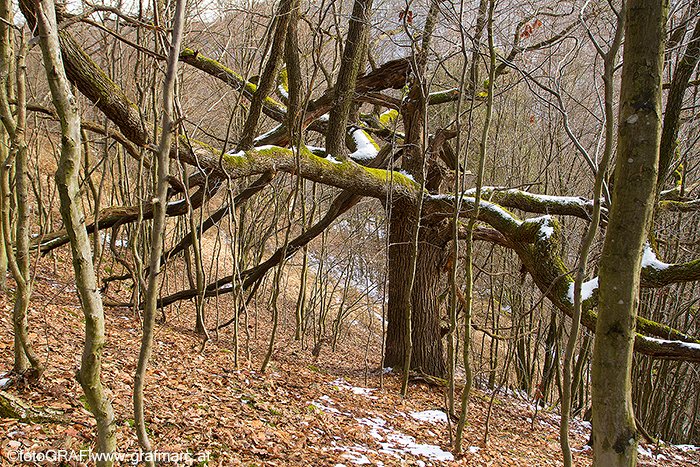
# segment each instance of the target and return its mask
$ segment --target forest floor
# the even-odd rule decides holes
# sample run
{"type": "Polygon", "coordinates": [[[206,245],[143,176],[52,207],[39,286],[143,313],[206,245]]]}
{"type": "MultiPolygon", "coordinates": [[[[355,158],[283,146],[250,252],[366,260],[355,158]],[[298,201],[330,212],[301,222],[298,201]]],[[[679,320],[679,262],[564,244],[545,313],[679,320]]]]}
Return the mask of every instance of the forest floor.
{"type": "MultiPolygon", "coordinates": [[[[151,442],[166,465],[323,466],[536,466],[561,465],[558,432],[559,417],[556,410],[536,409],[531,401],[507,390],[496,394],[488,426],[488,442],[483,442],[491,393],[477,388],[470,397],[463,455],[455,457],[450,451],[449,427],[444,412],[444,389],[413,382],[405,399],[400,396],[400,376],[390,371],[379,372],[380,342],[376,332],[369,335],[359,321],[333,350],[328,343],[317,358],[293,338],[289,317],[282,319],[271,363],[265,375],[259,372],[269,339],[269,313],[264,308],[250,316],[250,360],[246,359],[245,344],[241,344],[239,368],[235,366],[231,327],[223,329],[202,348],[202,338],[191,331],[194,322],[191,307],[168,309],[166,322],[158,325],[145,393],[146,415],[151,442]]],[[[42,260],[38,268],[30,315],[33,340],[48,367],[37,387],[26,388],[20,383],[0,378],[0,385],[11,384],[4,390],[36,407],[55,409],[65,422],[21,423],[13,419],[0,419],[0,465],[17,465],[20,452],[28,465],[93,465],[76,457],[94,447],[95,425],[74,376],[79,365],[83,339],[83,318],[69,273],[64,276],[42,260]],[[53,457],[61,453],[68,458],[64,463],[53,457]],[[41,461],[41,452],[51,458],[41,461]]],[[[117,423],[117,447],[128,466],[138,451],[131,404],[132,381],[140,345],[140,322],[128,308],[106,308],[107,345],[104,350],[103,379],[113,404],[117,423]]],[[[700,451],[693,447],[640,445],[640,466],[675,466],[700,465],[700,451]]],[[[12,367],[11,304],[3,297],[0,302],[0,376],[12,367]]],[[[586,447],[591,425],[576,418],[572,423],[571,437],[576,466],[591,466],[591,451],[586,447]]],[[[70,269],[65,257],[58,270],[70,269]]]]}

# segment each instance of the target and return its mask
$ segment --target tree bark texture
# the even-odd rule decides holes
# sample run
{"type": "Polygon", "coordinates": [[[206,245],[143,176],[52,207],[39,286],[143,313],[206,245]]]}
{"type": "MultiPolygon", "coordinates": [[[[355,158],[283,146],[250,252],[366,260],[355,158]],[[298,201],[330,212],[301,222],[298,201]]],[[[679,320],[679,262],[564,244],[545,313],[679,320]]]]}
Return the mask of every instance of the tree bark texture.
{"type": "MultiPolygon", "coordinates": [[[[440,280],[442,274],[441,267],[449,234],[449,226],[440,224],[440,226],[422,227],[420,232],[416,273],[412,295],[412,332],[413,348],[411,362],[411,369],[419,369],[428,374],[444,378],[446,369],[441,336],[438,299],[440,280]]],[[[403,367],[406,345],[405,339],[406,317],[409,310],[406,291],[411,261],[411,234],[415,209],[412,205],[402,212],[400,204],[395,204],[391,211],[389,261],[389,286],[385,366],[392,367],[403,367]]]]}
{"type": "MultiPolygon", "coordinates": [[[[76,99],[72,95],[61,57],[53,0],[35,0],[34,7],[38,24],[43,58],[53,102],[61,121],[61,154],[56,175],[60,201],[60,212],[70,240],[76,284],[85,318],[85,341],[80,368],[77,376],[97,424],[98,439],[96,449],[99,453],[112,453],[115,449],[115,435],[114,414],[110,400],[106,397],[101,380],[102,351],[105,344],[105,327],[102,300],[97,286],[89,239],[85,227],[81,203],[79,179],[80,164],[80,117],[76,99]]],[[[100,460],[97,466],[112,466],[111,460],[100,460]]]]}
{"type": "Polygon", "coordinates": [[[619,48],[623,40],[627,4],[623,2],[614,37],[608,52],[603,54],[604,66],[603,76],[605,101],[604,111],[605,119],[605,143],[603,155],[599,163],[594,186],[594,209],[591,223],[587,227],[581,242],[574,286],[574,305],[571,329],[566,348],[562,371],[562,378],[560,440],[565,467],[570,467],[574,464],[569,439],[569,421],[571,413],[572,397],[572,364],[575,347],[579,332],[582,310],[582,286],[585,279],[589,253],[597,234],[601,211],[601,200],[607,174],[608,165],[612,157],[614,145],[614,84],[615,64],[619,48]]]}
{"type": "Polygon", "coordinates": [[[345,142],[347,124],[361,62],[363,46],[369,21],[371,16],[372,0],[355,0],[344,47],[340,70],[334,88],[334,101],[329,116],[329,124],[326,136],[326,148],[328,153],[334,156],[342,158],[348,157],[345,142]]]}
{"type": "Polygon", "coordinates": [[[594,464],[601,466],[636,466],[638,440],[631,395],[631,367],[634,347],[637,310],[639,299],[641,258],[651,220],[658,171],[662,109],[661,90],[668,1],[644,0],[630,0],[626,27],[619,115],[618,152],[611,212],[600,264],[600,294],[592,372],[594,464]]]}

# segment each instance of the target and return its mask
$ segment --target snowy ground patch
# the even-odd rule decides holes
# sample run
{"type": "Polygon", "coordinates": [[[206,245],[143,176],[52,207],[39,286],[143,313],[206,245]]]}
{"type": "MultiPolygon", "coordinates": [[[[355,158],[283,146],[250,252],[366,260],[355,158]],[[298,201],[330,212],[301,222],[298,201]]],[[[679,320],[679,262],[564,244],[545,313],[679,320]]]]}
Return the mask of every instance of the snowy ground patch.
{"type": "Polygon", "coordinates": [[[453,454],[443,450],[438,446],[434,445],[417,443],[414,437],[395,431],[389,426],[385,420],[379,417],[374,417],[370,418],[361,418],[357,419],[358,422],[370,427],[370,434],[382,448],[379,452],[396,456],[400,458],[407,453],[416,456],[425,457],[434,461],[450,461],[454,460],[453,454]]]}
{"type": "Polygon", "coordinates": [[[334,387],[340,390],[342,389],[351,391],[353,394],[366,396],[371,399],[377,399],[377,397],[371,395],[372,391],[376,391],[376,388],[370,388],[354,387],[350,385],[344,380],[336,380],[329,384],[334,387]]]}
{"type": "Polygon", "coordinates": [[[415,412],[409,412],[409,415],[413,418],[420,421],[429,422],[427,423],[447,422],[447,417],[445,413],[441,411],[437,410],[427,410],[429,411],[415,412]]]}
{"type": "MultiPolygon", "coordinates": [[[[326,412],[348,417],[350,422],[368,428],[367,434],[377,443],[363,446],[357,444],[353,446],[339,446],[333,443],[333,449],[341,452],[341,456],[351,463],[357,465],[384,465],[374,457],[384,455],[399,459],[405,459],[407,455],[414,456],[416,465],[426,465],[437,462],[454,461],[453,453],[443,450],[440,446],[417,442],[416,438],[399,431],[390,421],[373,413],[362,409],[353,414],[344,412],[342,403],[333,399],[332,394],[322,396],[317,400],[310,403],[310,405],[326,412]]],[[[409,418],[428,423],[446,422],[446,417],[443,412],[436,410],[405,413],[395,411],[393,417],[409,418]]],[[[373,399],[378,398],[371,395],[375,388],[367,388],[355,387],[344,380],[338,379],[328,384],[334,389],[340,391],[347,391],[373,399]]]]}

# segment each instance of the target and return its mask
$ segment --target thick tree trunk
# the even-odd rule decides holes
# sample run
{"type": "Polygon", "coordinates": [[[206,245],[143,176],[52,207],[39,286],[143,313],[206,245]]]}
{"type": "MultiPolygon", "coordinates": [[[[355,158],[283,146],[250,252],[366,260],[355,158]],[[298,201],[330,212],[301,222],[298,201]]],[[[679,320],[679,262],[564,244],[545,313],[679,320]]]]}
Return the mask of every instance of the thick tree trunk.
{"type": "MultiPolygon", "coordinates": [[[[446,369],[443,353],[437,295],[442,255],[450,233],[448,229],[439,233],[418,224],[416,217],[422,210],[422,198],[418,197],[417,204],[393,201],[390,213],[389,286],[388,322],[384,365],[403,367],[407,365],[412,369],[418,369],[435,376],[444,377],[446,369]]],[[[404,122],[405,135],[402,168],[411,174],[420,184],[418,191],[419,197],[424,192],[426,175],[427,109],[428,86],[424,78],[428,50],[438,9],[437,2],[433,0],[425,26],[421,43],[414,42],[411,60],[413,81],[406,99],[402,101],[401,112],[404,122]]],[[[402,394],[406,394],[407,378],[403,379],[402,394]]]]}
{"type": "Polygon", "coordinates": [[[582,309],[582,288],[586,275],[586,271],[590,249],[597,235],[598,227],[601,216],[601,198],[605,184],[608,165],[612,157],[614,145],[614,115],[613,111],[615,62],[619,48],[622,43],[626,14],[626,3],[624,2],[618,18],[617,28],[608,53],[599,52],[604,60],[604,72],[603,77],[605,93],[605,148],[595,177],[594,194],[594,209],[592,219],[585,232],[579,251],[579,256],[574,287],[574,305],[571,329],[566,348],[562,372],[563,382],[562,387],[561,404],[560,442],[562,449],[564,466],[569,467],[573,466],[573,458],[569,441],[569,421],[571,413],[572,397],[577,383],[572,384],[572,372],[573,356],[581,322],[582,309]]]}
{"type": "MultiPolygon", "coordinates": [[[[440,268],[445,250],[444,238],[450,238],[445,232],[422,228],[419,241],[416,275],[412,295],[413,306],[412,317],[412,334],[413,345],[411,368],[420,369],[428,374],[443,377],[446,370],[440,328],[438,297],[441,272],[440,268]]],[[[386,342],[385,367],[402,367],[406,350],[405,333],[408,307],[406,291],[411,261],[411,236],[414,208],[397,205],[392,208],[390,225],[388,321],[386,342]]]]}
{"type": "Polygon", "coordinates": [[[613,196],[609,222],[600,264],[599,280],[600,284],[599,315],[596,328],[592,373],[594,465],[628,467],[637,465],[637,446],[638,440],[631,394],[631,368],[635,337],[635,327],[639,297],[641,260],[652,216],[660,148],[663,60],[666,35],[665,27],[668,10],[668,1],[630,0],[627,18],[620,99],[618,149],[613,196]]]}
{"type": "Polygon", "coordinates": [[[347,152],[345,144],[346,130],[351,105],[355,91],[357,79],[362,60],[362,53],[366,32],[368,28],[372,9],[372,0],[355,0],[351,18],[349,22],[348,33],[344,46],[343,55],[339,72],[334,88],[335,100],[329,114],[329,124],[326,136],[326,149],[329,154],[342,158],[347,158],[347,152]]]}

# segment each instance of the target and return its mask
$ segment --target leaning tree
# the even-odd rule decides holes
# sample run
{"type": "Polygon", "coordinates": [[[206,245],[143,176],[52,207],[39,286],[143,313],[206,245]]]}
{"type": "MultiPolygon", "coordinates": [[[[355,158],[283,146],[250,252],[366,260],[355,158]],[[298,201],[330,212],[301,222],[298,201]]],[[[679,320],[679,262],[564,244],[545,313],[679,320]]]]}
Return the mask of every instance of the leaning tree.
{"type": "MultiPolygon", "coordinates": [[[[303,83],[290,84],[288,69],[280,81],[279,62],[295,62],[303,51],[278,30],[290,28],[288,22],[274,20],[270,35],[270,51],[262,74],[252,83],[231,69],[194,48],[183,48],[180,60],[205,75],[225,83],[251,102],[246,128],[256,134],[260,125],[248,122],[266,117],[279,125],[263,135],[252,135],[242,132],[239,143],[229,143],[229,152],[194,139],[184,130],[170,157],[195,168],[189,181],[190,193],[173,179],[171,190],[166,212],[170,217],[185,214],[188,204],[197,209],[213,197],[224,181],[259,176],[237,201],[251,196],[276,173],[285,172],[341,189],[326,216],[290,242],[283,256],[279,249],[257,267],[219,278],[205,286],[205,296],[249,289],[277,263],[292,255],[362,197],[379,199],[390,214],[389,299],[386,364],[402,364],[408,296],[405,290],[411,227],[420,219],[416,280],[411,296],[414,349],[413,366],[441,375],[444,369],[435,283],[448,259],[446,247],[451,238],[453,195],[445,192],[443,180],[460,165],[457,151],[448,144],[457,134],[449,128],[427,129],[424,115],[434,107],[458,100],[459,89],[432,90],[425,69],[435,25],[446,13],[447,6],[437,2],[428,6],[425,23],[420,28],[403,18],[408,57],[391,60],[363,74],[355,62],[372,56],[368,37],[370,4],[358,3],[354,7],[364,15],[351,14],[347,33],[360,34],[343,51],[337,80],[317,97],[303,90],[303,83]],[[366,103],[396,112],[380,123],[375,114],[351,113],[341,119],[347,146],[332,154],[321,149],[290,145],[300,128],[304,136],[314,131],[332,140],[329,115],[335,123],[346,87],[352,86],[351,101],[357,108],[366,103]],[[271,82],[279,82],[289,103],[303,96],[291,127],[286,105],[270,96],[271,82]],[[366,48],[353,54],[347,50],[353,47],[366,48]],[[389,140],[382,148],[376,141],[389,140]],[[397,89],[404,97],[392,97],[397,89]],[[424,181],[415,179],[422,172],[424,181]]],[[[589,220],[593,205],[591,199],[539,195],[515,188],[484,187],[480,206],[482,227],[475,231],[476,238],[514,250],[537,285],[558,309],[570,315],[572,306],[569,270],[559,256],[562,233],[556,215],[589,220]],[[505,209],[547,215],[523,219],[505,209]]],[[[76,86],[117,127],[106,132],[131,155],[148,161],[155,150],[143,113],[114,81],[92,61],[68,29],[61,29],[59,37],[68,76],[76,86]]],[[[666,358],[697,359],[697,349],[679,344],[697,340],[661,323],[639,321],[636,347],[639,352],[666,358]],[[660,342],[644,336],[672,340],[660,342]]],[[[563,27],[541,40],[523,44],[529,36],[536,13],[514,27],[511,49],[501,57],[494,74],[498,80],[511,67],[529,77],[516,63],[517,57],[565,40],[579,24],[577,17],[559,21],[563,27]]],[[[86,226],[90,232],[153,217],[153,205],[148,201],[139,209],[133,206],[109,207],[87,219],[97,219],[86,226]]],[[[648,263],[642,270],[642,287],[657,287],[698,278],[698,263],[690,262],[659,269],[648,263]]],[[[660,195],[660,210],[694,211],[695,202],[679,198],[673,189],[660,195]]],[[[66,232],[58,230],[35,240],[34,245],[44,253],[68,242],[66,232]]],[[[597,295],[594,291],[584,302],[582,323],[590,329],[595,328],[597,295]]],[[[197,289],[188,289],[160,298],[161,306],[194,297],[197,289]]],[[[672,97],[684,91],[691,75],[677,73],[670,86],[672,97]]],[[[663,134],[677,134],[682,120],[669,118],[663,134]]],[[[190,231],[165,258],[185,249],[193,237],[190,231]]],[[[673,147],[662,148],[662,165],[673,166],[673,147]]],[[[275,16],[297,18],[286,10],[291,7],[283,2],[276,8],[275,16]]],[[[216,213],[199,228],[206,229],[231,210],[216,213]]],[[[30,24],[34,23],[31,4],[19,4],[30,24]]],[[[101,8],[94,7],[79,18],[62,11],[63,20],[76,21],[101,8]]],[[[469,212],[474,202],[465,191],[462,212],[469,212]]],[[[164,55],[139,48],[157,63],[165,59],[164,55]]],[[[119,20],[138,26],[142,22],[120,13],[119,20]]],[[[84,121],[86,130],[103,131],[102,127],[84,121]]],[[[34,106],[37,111],[53,116],[52,110],[34,106]]],[[[117,36],[131,46],[128,38],[117,36]]]]}
{"type": "MultiPolygon", "coordinates": [[[[165,270],[178,254],[188,254],[204,231],[213,227],[283,173],[339,189],[325,215],[251,268],[222,273],[205,284],[200,273],[190,287],[157,298],[161,308],[179,301],[255,291],[266,273],[298,252],[365,196],[379,201],[388,215],[388,302],[385,365],[404,366],[408,351],[410,366],[441,377],[446,372],[442,339],[451,327],[441,321],[440,293],[446,270],[460,261],[451,246],[466,236],[513,251],[536,286],[559,312],[574,315],[574,277],[563,253],[569,240],[561,224],[591,222],[595,206],[586,189],[576,197],[543,195],[519,187],[484,186],[477,200],[469,190],[455,191],[450,181],[471,166],[472,129],[480,123],[488,87],[503,95],[518,86],[527,87],[545,107],[555,109],[574,153],[575,169],[593,180],[600,168],[586,149],[596,147],[597,139],[576,128],[571,103],[580,84],[564,72],[582,61],[587,50],[596,57],[598,44],[614,38],[617,10],[582,11],[577,5],[534,8],[521,12],[512,7],[499,10],[501,29],[490,49],[483,44],[487,1],[471,12],[464,4],[449,4],[435,0],[425,4],[408,4],[400,13],[368,0],[356,0],[350,5],[309,5],[290,0],[269,6],[269,24],[259,29],[258,73],[229,61],[228,45],[190,35],[178,57],[187,67],[182,79],[209,83],[235,104],[224,119],[215,112],[197,112],[202,86],[179,86],[175,121],[179,136],[170,150],[171,162],[183,168],[184,179],[171,177],[164,214],[174,219],[201,209],[202,222],[191,222],[160,258],[165,270]],[[250,181],[223,205],[205,218],[203,209],[227,187],[240,180],[250,181]],[[470,228],[463,222],[478,205],[478,226],[470,228]],[[587,35],[600,41],[581,47],[587,35]],[[493,79],[482,81],[485,67],[493,79]]],[[[154,118],[145,107],[148,84],[110,77],[80,44],[95,33],[79,24],[97,28],[134,53],[134,70],[158,69],[166,63],[166,45],[161,38],[150,43],[144,39],[149,31],[165,31],[167,11],[127,14],[112,7],[93,5],[79,14],[57,9],[61,52],[68,79],[110,124],[81,121],[83,129],[110,138],[140,167],[152,167],[157,153],[154,118]],[[95,14],[108,19],[101,24],[89,19],[95,14]]],[[[658,187],[665,188],[678,166],[677,139],[684,133],[682,113],[684,97],[698,59],[696,40],[686,41],[687,26],[673,37],[682,56],[670,76],[660,143],[658,187]]],[[[660,322],[635,317],[633,350],[657,358],[700,362],[700,342],[695,336],[660,322]]],[[[700,260],[668,265],[656,259],[653,241],[645,248],[639,282],[644,289],[700,280],[700,260]]],[[[154,217],[160,199],[148,192],[141,203],[99,209],[84,218],[87,231],[112,230],[154,217]]],[[[688,179],[659,194],[653,207],[658,215],[697,211],[698,201],[686,195],[688,179]]],[[[593,280],[581,300],[580,322],[592,332],[597,327],[598,288],[593,280]]],[[[59,229],[37,238],[32,246],[45,253],[72,241],[67,231],[59,229]]],[[[143,261],[133,257],[126,276],[136,287],[155,271],[142,267],[143,261]]],[[[35,4],[23,0],[18,4],[31,28],[36,23],[35,4]]],[[[606,186],[599,226],[604,230],[609,219],[611,191],[606,186]]],[[[29,102],[28,109],[55,120],[57,111],[29,102]]],[[[225,24],[190,21],[192,30],[225,24]]],[[[619,179],[609,179],[611,188],[625,191],[619,179]]],[[[143,304],[137,293],[130,305],[137,308],[143,304]]],[[[678,5],[679,14],[696,6],[678,5]]],[[[488,146],[498,150],[499,139],[488,146]]],[[[587,107],[582,97],[578,109],[587,107]]]]}
{"type": "MultiPolygon", "coordinates": [[[[171,196],[189,197],[189,201],[171,200],[167,206],[168,216],[184,215],[188,203],[197,208],[213,197],[223,181],[261,175],[263,179],[250,185],[258,188],[275,173],[285,172],[342,189],[326,217],[291,241],[284,255],[289,257],[363,196],[377,198],[390,213],[389,288],[389,324],[387,334],[387,364],[401,364],[408,293],[404,292],[411,230],[417,206],[421,204],[416,281],[411,298],[415,355],[412,365],[432,373],[443,373],[440,327],[433,287],[446,260],[446,246],[451,238],[450,229],[453,195],[441,191],[443,178],[458,166],[455,149],[447,144],[456,134],[448,128],[427,131],[423,115],[432,107],[457,100],[457,88],[430,92],[424,69],[433,31],[430,23],[439,20],[445,6],[438,3],[428,10],[425,28],[407,28],[411,56],[386,62],[367,73],[359,74],[360,65],[345,64],[363,55],[343,54],[340,67],[351,67],[356,75],[340,73],[333,86],[297,109],[297,126],[307,132],[328,133],[331,124],[326,114],[336,115],[345,79],[353,81],[352,101],[357,105],[368,103],[397,111],[402,128],[378,125],[373,115],[357,114],[357,120],[344,119],[348,148],[333,154],[290,145],[296,128],[290,128],[286,105],[270,96],[263,81],[254,84],[221,63],[192,48],[182,49],[180,61],[226,84],[251,101],[250,114],[246,120],[268,118],[279,123],[276,129],[253,139],[254,146],[245,148],[250,135],[242,134],[240,143],[226,152],[182,134],[170,157],[195,167],[197,173],[191,176],[189,187],[198,187],[194,193],[184,193],[181,185],[173,181],[171,196]],[[400,100],[383,91],[399,89],[406,95],[400,100]],[[425,191],[419,192],[418,172],[425,173],[425,191]],[[376,149],[379,138],[386,138],[392,146],[376,149]],[[364,144],[374,134],[374,144],[364,144]],[[419,39],[409,33],[418,29],[419,39]]],[[[556,307],[568,314],[572,306],[569,291],[572,280],[559,256],[560,228],[556,216],[570,216],[588,220],[594,203],[588,199],[544,196],[517,189],[490,187],[483,189],[480,219],[485,225],[474,233],[479,238],[514,250],[535,282],[556,307]],[[504,209],[550,216],[522,219],[504,209]]],[[[66,72],[77,88],[117,126],[108,135],[125,146],[128,153],[140,158],[141,147],[147,159],[154,149],[142,112],[83,50],[68,29],[59,32],[66,72]]],[[[695,348],[678,344],[697,340],[660,323],[639,322],[636,349],[641,352],[668,358],[697,358],[695,348]],[[678,341],[661,342],[645,339],[644,335],[678,341]]],[[[577,25],[575,18],[544,40],[528,45],[521,44],[532,17],[516,25],[511,50],[496,67],[496,80],[522,54],[541,49],[566,38],[577,25]]],[[[270,258],[254,268],[218,279],[205,287],[205,295],[249,289],[283,257],[278,250],[270,258]],[[232,286],[233,281],[241,281],[241,290],[232,286]]],[[[642,270],[642,286],[655,287],[699,278],[696,262],[661,269],[648,265],[642,270]]],[[[105,209],[94,216],[98,221],[87,225],[89,232],[135,221],[139,216],[137,207],[123,206],[105,209]]],[[[694,202],[678,199],[673,191],[660,196],[662,210],[693,211],[694,202]]],[[[35,245],[44,253],[68,242],[66,233],[58,230],[35,241],[35,245]]],[[[584,303],[583,324],[591,329],[595,326],[597,294],[593,293],[584,303]]],[[[274,22],[269,62],[282,62],[282,53],[274,53],[281,36],[276,29],[290,27],[285,21],[274,22]]],[[[196,296],[195,288],[160,298],[163,305],[196,296]]],[[[367,28],[370,23],[365,16],[350,15],[349,28],[367,28]]],[[[153,216],[153,206],[147,201],[142,208],[144,220],[153,216]]],[[[671,146],[660,156],[667,166],[674,159],[671,146]]],[[[34,16],[29,4],[20,4],[31,25],[34,16]]],[[[664,134],[678,132],[679,119],[664,128],[664,134]]],[[[467,213],[474,202],[465,191],[463,211],[467,213]]],[[[290,99],[303,88],[285,84],[290,99]]],[[[300,54],[289,41],[284,56],[300,54]]],[[[259,80],[278,80],[278,75],[263,72],[259,80]]],[[[174,252],[184,249],[192,234],[184,237],[174,252]]],[[[122,15],[120,20],[141,24],[138,20],[122,15]]],[[[217,214],[203,228],[219,220],[224,213],[217,214]]],[[[165,58],[156,52],[149,52],[155,61],[165,58]]],[[[358,11],[370,11],[371,5],[361,4],[358,11]]],[[[275,14],[286,15],[283,2],[275,14]]],[[[685,90],[674,80],[670,88],[685,90]]],[[[85,122],[86,129],[102,130],[85,122]]],[[[677,77],[687,83],[689,74],[677,77]]],[[[39,109],[50,116],[51,109],[39,109]]],[[[248,124],[256,133],[258,125],[248,124]]],[[[252,196],[254,189],[244,195],[252,196]]]]}

